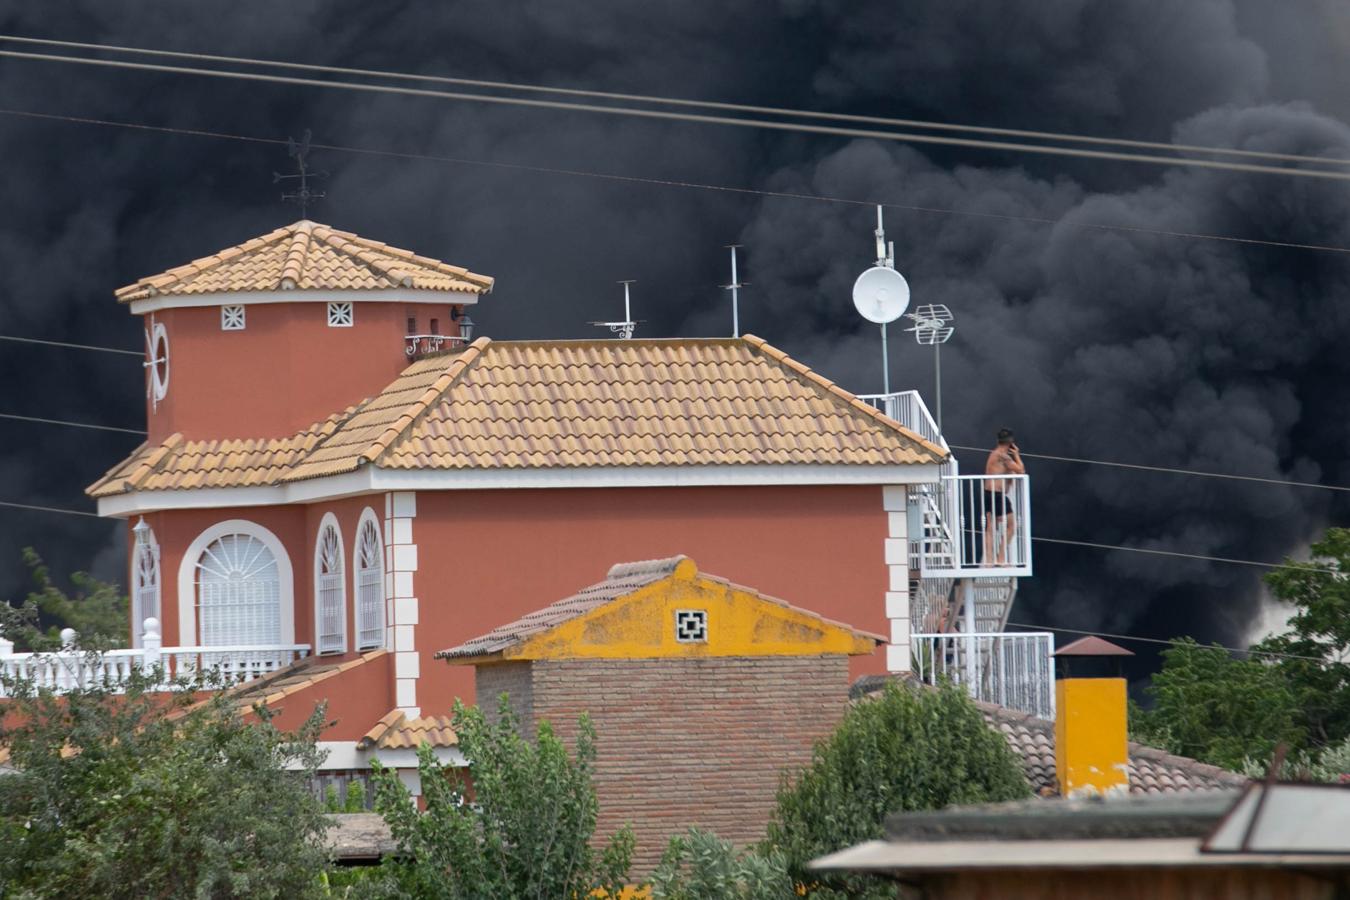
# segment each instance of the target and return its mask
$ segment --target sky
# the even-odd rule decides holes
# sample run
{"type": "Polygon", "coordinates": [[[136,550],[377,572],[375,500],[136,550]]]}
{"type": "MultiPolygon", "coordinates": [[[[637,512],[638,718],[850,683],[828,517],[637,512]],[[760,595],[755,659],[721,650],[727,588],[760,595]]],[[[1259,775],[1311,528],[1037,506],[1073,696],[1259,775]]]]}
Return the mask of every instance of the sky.
{"type": "MultiPolygon", "coordinates": [[[[851,309],[850,284],[872,260],[873,202],[890,203],[885,224],[916,303],[947,303],[958,330],[943,352],[944,426],[950,443],[984,447],[1007,425],[1027,452],[1349,485],[1350,255],[1164,235],[1159,230],[1350,248],[1350,186],[1314,179],[929,147],[851,139],[0,59],[0,334],[140,349],[141,325],[112,299],[114,288],[299,219],[271,178],[291,164],[280,145],[29,118],[16,111],[277,139],[312,129],[318,143],[460,161],[316,150],[311,163],[329,174],[311,218],[497,277],[496,289],[474,313],[481,333],[498,339],[596,336],[588,321],[619,316],[622,279],[632,279],[640,337],[729,334],[727,243],[742,243],[742,325],[857,393],[881,390],[879,334],[851,309]],[[830,202],[533,171],[524,166],[864,201],[830,202]]],[[[1350,156],[1350,7],[1323,0],[1290,6],[1269,0],[1060,0],[1009,5],[963,0],[897,3],[725,2],[720,4],[335,2],[236,0],[157,5],[99,0],[25,4],[0,2],[0,33],[610,91],[1329,156],[1350,156]]],[[[1040,536],[1265,561],[1297,555],[1329,525],[1350,523],[1350,502],[1333,492],[1031,461],[1035,530],[1040,536]]],[[[1257,568],[1037,544],[1035,577],[1023,582],[1014,619],[1054,626],[1240,642],[1270,619],[1257,568]]],[[[134,357],[0,343],[0,412],[138,428],[144,421],[142,373],[134,357]]],[[[136,436],[0,420],[0,500],[90,510],[82,489],[134,448],[136,436]]],[[[125,582],[125,540],[117,525],[97,519],[0,509],[0,596],[18,598],[27,580],[19,549],[33,545],[59,574],[79,569],[125,582]]],[[[933,356],[901,335],[892,344],[892,385],[933,394],[933,356]]]]}

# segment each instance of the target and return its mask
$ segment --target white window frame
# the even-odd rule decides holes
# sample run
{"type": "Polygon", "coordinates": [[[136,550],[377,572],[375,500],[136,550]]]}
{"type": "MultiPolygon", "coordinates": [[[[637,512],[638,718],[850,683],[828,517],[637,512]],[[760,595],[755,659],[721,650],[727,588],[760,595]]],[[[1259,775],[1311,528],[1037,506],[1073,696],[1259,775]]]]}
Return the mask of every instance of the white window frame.
{"type": "Polygon", "coordinates": [[[367,507],[363,511],[359,521],[353,547],[353,579],[358,651],[381,648],[386,644],[384,546],[379,518],[371,507],[367,507]],[[366,565],[372,556],[362,551],[371,549],[364,546],[367,536],[373,537],[373,565],[366,565]],[[370,603],[371,597],[367,594],[373,594],[374,604],[370,603]]]}
{"type": "Polygon", "coordinates": [[[222,305],[220,309],[221,313],[221,331],[240,331],[246,329],[246,307],[242,305],[222,305]]]}
{"type": "Polygon", "coordinates": [[[131,567],[132,601],[132,647],[142,647],[144,619],[151,616],[162,621],[160,549],[153,529],[147,526],[144,543],[133,542],[131,567]]]}
{"type": "Polygon", "coordinates": [[[166,397],[169,387],[170,369],[169,342],[166,329],[163,322],[153,322],[148,332],[148,347],[147,365],[149,380],[147,391],[152,397],[155,405],[166,397]],[[161,372],[160,362],[164,363],[161,372]]]}
{"type": "Polygon", "coordinates": [[[314,554],[314,626],[316,655],[341,654],[347,651],[347,611],[345,555],[339,522],[333,512],[323,515],[316,535],[314,554]],[[336,607],[330,617],[327,607],[336,607]],[[327,618],[333,618],[332,627],[328,627],[327,618]]]}
{"type": "Polygon", "coordinates": [[[352,327],[354,323],[354,305],[352,301],[329,301],[327,305],[327,323],[329,327],[352,327]]]}
{"type": "Polygon", "coordinates": [[[294,579],[293,570],[286,548],[273,532],[251,520],[229,519],[218,523],[204,530],[187,548],[180,563],[178,578],[179,646],[199,646],[197,614],[197,567],[203,552],[219,538],[232,534],[247,535],[257,539],[270,551],[277,566],[280,639],[282,645],[293,645],[295,641],[294,624],[294,579]]]}

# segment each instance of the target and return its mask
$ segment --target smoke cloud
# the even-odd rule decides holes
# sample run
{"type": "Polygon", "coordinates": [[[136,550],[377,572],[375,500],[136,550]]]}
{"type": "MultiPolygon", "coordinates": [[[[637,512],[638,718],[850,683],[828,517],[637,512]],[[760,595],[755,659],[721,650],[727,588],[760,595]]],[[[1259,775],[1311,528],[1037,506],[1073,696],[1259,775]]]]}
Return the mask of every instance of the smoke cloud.
{"type": "MultiPolygon", "coordinates": [[[[892,203],[885,220],[917,302],[946,302],[958,317],[958,334],[942,352],[945,428],[954,443],[981,446],[1008,424],[1032,452],[1347,484],[1346,255],[1154,234],[1153,230],[1350,247],[1350,194],[1339,184],[1304,179],[907,147],[889,144],[74,67],[0,60],[0,107],[280,138],[313,127],[316,142],[892,203]]],[[[725,3],[714,8],[626,3],[407,4],[212,2],[147,11],[138,4],[85,1],[0,11],[0,32],[535,83],[1322,155],[1350,154],[1344,85],[1350,15],[1326,1],[1295,21],[1254,0],[1071,0],[1006,7],[966,0],[936,4],[725,3]]],[[[725,243],[744,243],[742,318],[747,327],[855,391],[880,390],[879,336],[852,313],[849,286],[871,257],[872,207],[618,182],[484,166],[317,152],[314,164],[333,173],[314,218],[496,275],[499,287],[475,316],[492,337],[577,337],[619,309],[618,279],[636,278],[635,305],[646,335],[727,334],[725,243]]],[[[113,303],[113,288],[293,220],[269,177],[289,164],[278,147],[0,116],[0,333],[138,348],[140,325],[113,303]]],[[[1296,550],[1348,508],[1326,492],[1034,462],[1036,532],[1049,537],[1269,561],[1296,550]]],[[[1041,544],[1016,617],[1047,624],[1237,641],[1257,619],[1262,596],[1257,569],[1041,544]]],[[[135,427],[142,421],[141,373],[134,358],[0,345],[0,411],[135,427]]],[[[84,507],[80,489],[135,446],[135,437],[0,421],[0,500],[84,507]]],[[[94,520],[0,510],[0,595],[15,597],[23,585],[18,548],[32,543],[62,572],[84,567],[121,580],[120,528],[94,520]]],[[[933,354],[895,335],[892,383],[932,394],[933,354]]]]}

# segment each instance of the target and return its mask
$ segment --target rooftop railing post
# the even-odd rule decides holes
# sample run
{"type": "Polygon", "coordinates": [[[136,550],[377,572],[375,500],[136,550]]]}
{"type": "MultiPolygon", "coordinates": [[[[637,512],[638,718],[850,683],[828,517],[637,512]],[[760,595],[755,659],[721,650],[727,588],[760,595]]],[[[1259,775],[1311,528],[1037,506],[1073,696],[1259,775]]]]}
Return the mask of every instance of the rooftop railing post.
{"type": "Polygon", "coordinates": [[[142,648],[143,648],[142,667],[144,672],[152,672],[161,665],[162,637],[160,633],[160,621],[154,617],[147,617],[143,623],[142,648]]]}

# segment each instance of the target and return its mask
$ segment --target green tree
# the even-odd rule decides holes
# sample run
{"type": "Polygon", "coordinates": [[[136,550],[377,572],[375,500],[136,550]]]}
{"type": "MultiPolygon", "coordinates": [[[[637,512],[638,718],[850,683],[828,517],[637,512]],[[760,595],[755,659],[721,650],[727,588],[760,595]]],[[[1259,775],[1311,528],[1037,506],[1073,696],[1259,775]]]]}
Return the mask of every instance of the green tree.
{"type": "Polygon", "coordinates": [[[813,897],[894,897],[894,886],[863,876],[821,876],[805,868],[810,859],[882,836],[885,816],[894,812],[939,809],[950,805],[1011,800],[1030,796],[1030,789],[1019,763],[1002,736],[989,726],[965,693],[952,685],[935,690],[899,686],[892,681],[873,699],[852,705],[838,729],[815,749],[812,763],[793,781],[785,781],[778,794],[776,809],[769,827],[765,849],[783,852],[791,874],[813,897]]]}
{"type": "Polygon", "coordinates": [[[583,715],[573,758],[546,722],[540,724],[533,742],[520,734],[517,720],[503,695],[497,722],[489,722],[480,709],[456,704],[452,719],[468,769],[442,766],[426,744],[419,751],[419,771],[425,810],[420,812],[395,773],[377,768],[374,787],[376,808],[387,821],[403,859],[385,864],[386,889],[397,895],[471,900],[508,897],[520,900],[566,900],[591,896],[597,889],[617,898],[626,882],[635,840],[626,828],[613,837],[599,853],[589,845],[596,826],[598,806],[591,778],[596,753],[594,729],[583,715]]]}
{"type": "Polygon", "coordinates": [[[1265,576],[1273,597],[1294,607],[1288,631],[1254,645],[1252,658],[1237,659],[1221,648],[1200,646],[1187,638],[1164,652],[1164,664],[1148,691],[1153,701],[1151,710],[1132,710],[1132,730],[1137,737],[1174,752],[1240,771],[1263,771],[1279,743],[1291,750],[1286,771],[1317,773],[1343,766],[1335,752],[1350,738],[1350,582],[1350,529],[1332,528],[1312,549],[1310,562],[1289,562],[1265,576]]]}
{"type": "Polygon", "coordinates": [[[304,897],[316,893],[328,853],[322,839],[327,822],[306,783],[320,759],[315,740],[324,720],[321,708],[296,732],[278,731],[265,708],[257,708],[258,723],[245,722],[230,699],[217,692],[201,702],[192,684],[167,692],[153,690],[160,673],[134,674],[119,694],[103,688],[78,688],[58,697],[12,681],[5,686],[12,695],[0,741],[13,771],[0,777],[0,897],[149,897],[304,897]]]}
{"type": "Polygon", "coordinates": [[[779,851],[747,852],[738,854],[731,844],[706,831],[691,828],[685,835],[672,838],[660,864],[652,876],[651,884],[653,900],[794,900],[798,895],[793,881],[788,873],[786,857],[779,851]]]}
{"type": "Polygon", "coordinates": [[[101,581],[84,572],[75,572],[69,577],[74,591],[68,594],[55,584],[47,567],[38,553],[31,547],[22,550],[24,563],[30,570],[33,588],[21,604],[9,606],[0,622],[0,632],[23,650],[50,650],[59,647],[59,630],[69,627],[77,631],[81,647],[95,649],[126,647],[129,632],[129,599],[116,584],[101,581]]]}
{"type": "Polygon", "coordinates": [[[1219,646],[1203,646],[1184,638],[1163,651],[1164,667],[1154,675],[1147,693],[1153,700],[1152,710],[1132,710],[1132,730],[1137,738],[1176,753],[1236,771],[1249,759],[1267,761],[1281,742],[1296,750],[1304,748],[1306,735],[1299,722],[1298,699],[1284,672],[1275,664],[1264,658],[1236,659],[1219,646]]]}

